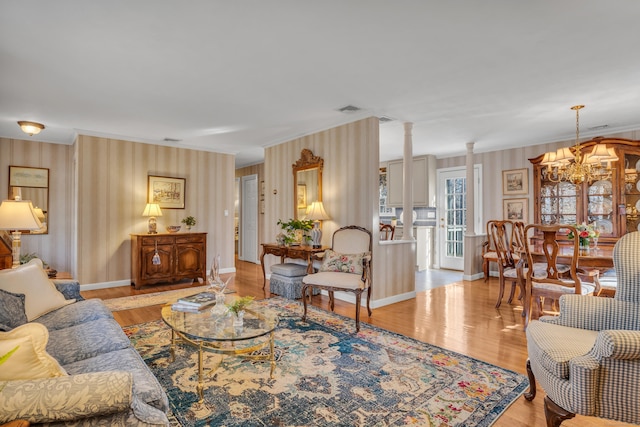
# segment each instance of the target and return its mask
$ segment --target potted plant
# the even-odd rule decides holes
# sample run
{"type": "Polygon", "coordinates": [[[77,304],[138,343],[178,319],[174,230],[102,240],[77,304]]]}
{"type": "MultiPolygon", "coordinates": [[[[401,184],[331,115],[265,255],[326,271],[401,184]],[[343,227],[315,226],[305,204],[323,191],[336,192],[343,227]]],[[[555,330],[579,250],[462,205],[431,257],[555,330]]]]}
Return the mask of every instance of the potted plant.
{"type": "Polygon", "coordinates": [[[187,231],[190,231],[191,227],[195,226],[196,224],[196,219],[192,216],[187,216],[186,218],[182,219],[181,223],[185,224],[187,231]]]}
{"type": "Polygon", "coordinates": [[[287,221],[278,220],[277,224],[280,226],[284,233],[284,240],[286,244],[300,244],[304,238],[306,244],[311,241],[311,237],[308,233],[313,227],[313,220],[308,220],[290,219],[287,221]]]}
{"type": "Polygon", "coordinates": [[[239,327],[243,326],[244,309],[254,301],[254,296],[246,296],[237,299],[231,304],[226,305],[230,313],[234,314],[233,323],[234,327],[239,327]]]}

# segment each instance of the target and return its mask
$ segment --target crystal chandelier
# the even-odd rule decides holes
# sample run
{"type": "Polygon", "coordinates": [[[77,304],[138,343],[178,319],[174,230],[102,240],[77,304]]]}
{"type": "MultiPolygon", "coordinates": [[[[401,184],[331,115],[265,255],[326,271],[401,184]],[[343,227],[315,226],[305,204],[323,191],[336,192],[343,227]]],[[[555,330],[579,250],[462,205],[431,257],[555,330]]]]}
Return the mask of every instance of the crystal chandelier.
{"type": "Polygon", "coordinates": [[[587,154],[582,153],[579,141],[579,110],[585,107],[583,105],[577,105],[570,108],[576,112],[576,138],[574,148],[567,147],[558,149],[556,152],[546,152],[540,164],[548,167],[543,172],[548,180],[553,182],[568,181],[575,185],[585,182],[590,183],[597,180],[610,179],[613,170],[611,166],[611,162],[617,161],[618,158],[613,148],[609,148],[604,144],[597,143],[591,152],[587,154]]]}

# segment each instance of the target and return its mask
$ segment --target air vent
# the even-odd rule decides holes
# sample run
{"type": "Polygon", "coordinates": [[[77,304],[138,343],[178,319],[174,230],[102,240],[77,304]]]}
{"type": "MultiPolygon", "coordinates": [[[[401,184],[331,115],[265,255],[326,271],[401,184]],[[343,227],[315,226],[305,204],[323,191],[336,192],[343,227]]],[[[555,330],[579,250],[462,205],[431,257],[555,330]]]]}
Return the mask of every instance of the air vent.
{"type": "Polygon", "coordinates": [[[353,113],[361,110],[361,108],[352,105],[348,105],[339,109],[338,111],[345,113],[353,113]]]}
{"type": "Polygon", "coordinates": [[[608,128],[609,126],[608,124],[604,124],[604,125],[595,126],[593,127],[589,127],[588,130],[592,130],[592,131],[604,129],[608,128]]]}
{"type": "Polygon", "coordinates": [[[163,142],[177,143],[181,141],[180,139],[168,138],[164,138],[163,142]]]}
{"type": "Polygon", "coordinates": [[[380,116],[379,118],[379,122],[381,123],[385,123],[396,120],[392,118],[387,116],[380,116]]]}

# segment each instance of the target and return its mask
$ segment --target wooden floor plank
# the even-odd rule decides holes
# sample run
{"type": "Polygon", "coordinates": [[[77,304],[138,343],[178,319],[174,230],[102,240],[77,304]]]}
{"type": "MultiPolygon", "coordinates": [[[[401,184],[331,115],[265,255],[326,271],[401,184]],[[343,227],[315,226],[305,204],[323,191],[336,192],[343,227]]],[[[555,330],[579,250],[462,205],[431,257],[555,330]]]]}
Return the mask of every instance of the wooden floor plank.
{"type": "MultiPolygon", "coordinates": [[[[494,308],[498,292],[497,279],[491,278],[487,283],[482,280],[457,282],[418,293],[414,299],[374,309],[371,317],[367,316],[366,309],[362,311],[362,321],[379,327],[460,353],[526,375],[525,364],[527,357],[526,340],[523,327],[522,308],[519,303],[509,304],[504,301],[499,309],[494,308]]],[[[542,427],[546,425],[543,406],[544,393],[538,386],[538,395],[533,402],[527,402],[522,396],[510,406],[494,425],[498,427],[542,427]]],[[[236,273],[223,275],[223,279],[233,276],[229,286],[241,295],[252,295],[258,299],[267,298],[270,294],[262,289],[262,273],[259,265],[241,261],[236,261],[236,273]]],[[[137,290],[132,287],[122,287],[81,292],[85,298],[97,297],[105,299],[189,287],[189,284],[150,286],[137,290]]],[[[116,319],[123,326],[160,319],[160,306],[151,306],[113,313],[116,319]]],[[[576,418],[563,422],[562,427],[630,426],[631,425],[588,417],[576,416],[576,418]]],[[[335,312],[353,318],[355,313],[354,305],[337,300],[335,312]]],[[[328,297],[314,296],[312,305],[328,310],[328,297]]]]}

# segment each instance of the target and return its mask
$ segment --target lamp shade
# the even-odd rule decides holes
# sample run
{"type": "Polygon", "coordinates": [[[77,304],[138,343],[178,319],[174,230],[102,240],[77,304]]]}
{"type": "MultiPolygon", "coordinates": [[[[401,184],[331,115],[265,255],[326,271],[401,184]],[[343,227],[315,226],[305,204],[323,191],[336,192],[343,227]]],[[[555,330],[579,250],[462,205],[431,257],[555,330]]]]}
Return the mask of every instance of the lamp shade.
{"type": "Polygon", "coordinates": [[[30,200],[22,200],[18,201],[14,200],[4,200],[0,206],[0,229],[5,230],[37,230],[41,228],[42,224],[38,218],[30,200]]]}
{"type": "Polygon", "coordinates": [[[162,213],[158,203],[147,203],[142,215],[146,217],[153,217],[162,216],[162,213]]]}
{"type": "Polygon", "coordinates": [[[322,220],[326,220],[331,219],[326,212],[321,201],[314,201],[311,205],[306,214],[306,219],[315,221],[322,220]]]}

